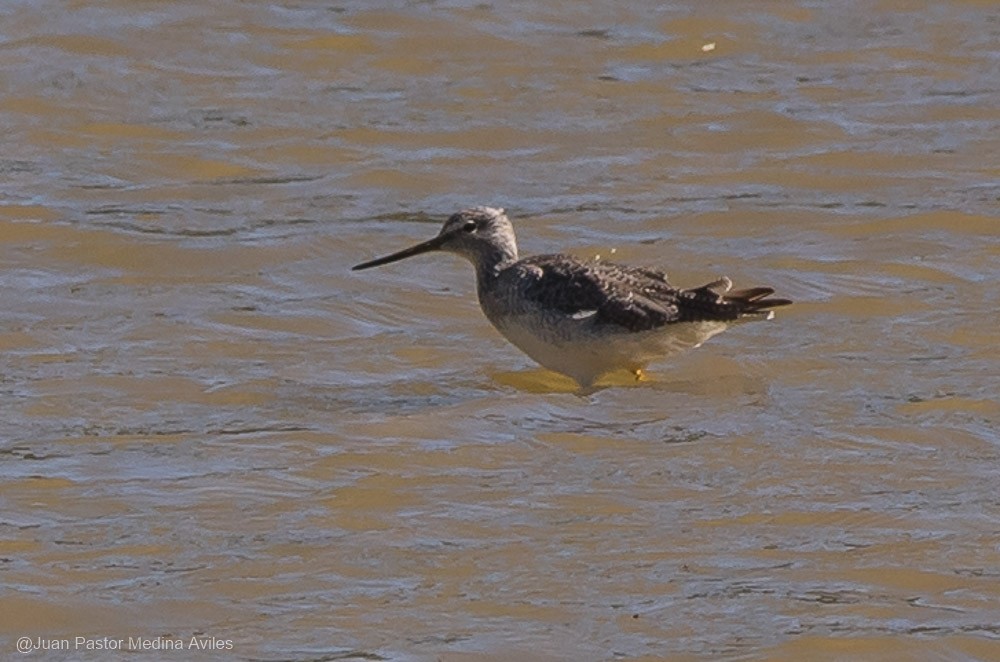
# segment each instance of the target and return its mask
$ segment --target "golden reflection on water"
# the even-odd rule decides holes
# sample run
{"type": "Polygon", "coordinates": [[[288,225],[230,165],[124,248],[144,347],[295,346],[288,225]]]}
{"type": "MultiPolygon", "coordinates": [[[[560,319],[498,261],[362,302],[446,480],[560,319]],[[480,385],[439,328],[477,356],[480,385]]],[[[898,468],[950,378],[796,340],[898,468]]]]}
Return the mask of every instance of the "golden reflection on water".
{"type": "Polygon", "coordinates": [[[0,8],[7,148],[0,157],[0,250],[4,316],[0,411],[0,656],[10,657],[17,637],[216,637],[232,641],[236,659],[992,659],[1000,657],[996,477],[1000,407],[996,396],[997,216],[995,29],[990,3],[828,5],[764,4],[733,14],[709,5],[420,5],[402,9],[326,3],[174,3],[136,7],[111,1],[68,7],[33,3],[0,8]],[[798,302],[769,323],[742,326],[679,359],[652,367],[648,383],[619,374],[589,394],[534,366],[494,333],[477,308],[469,265],[448,256],[427,256],[358,276],[349,265],[435,233],[442,216],[481,202],[508,207],[524,253],[564,250],[665,267],[678,285],[693,285],[725,272],[741,285],[767,284],[798,302]]]}

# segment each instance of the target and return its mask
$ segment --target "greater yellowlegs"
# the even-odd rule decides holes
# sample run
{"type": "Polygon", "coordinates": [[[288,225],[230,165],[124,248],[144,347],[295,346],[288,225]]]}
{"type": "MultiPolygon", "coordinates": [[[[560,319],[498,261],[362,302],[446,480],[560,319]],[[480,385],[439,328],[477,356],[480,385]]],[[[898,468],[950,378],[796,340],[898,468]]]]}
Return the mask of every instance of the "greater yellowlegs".
{"type": "Polygon", "coordinates": [[[561,254],[543,255],[519,259],[514,230],[503,209],[477,206],[452,214],[436,237],[393,254],[356,265],[353,270],[366,269],[432,251],[453,252],[469,260],[475,267],[479,302],[487,318],[502,335],[542,366],[570,377],[586,388],[607,373],[622,369],[631,371],[639,380],[649,362],[698,346],[736,322],[773,318],[773,308],[790,304],[791,300],[772,298],[773,288],[759,287],[730,292],[733,283],[726,276],[697,288],[681,289],[669,284],[665,271],[649,268],[625,266],[598,260],[585,260],[561,254]]]}

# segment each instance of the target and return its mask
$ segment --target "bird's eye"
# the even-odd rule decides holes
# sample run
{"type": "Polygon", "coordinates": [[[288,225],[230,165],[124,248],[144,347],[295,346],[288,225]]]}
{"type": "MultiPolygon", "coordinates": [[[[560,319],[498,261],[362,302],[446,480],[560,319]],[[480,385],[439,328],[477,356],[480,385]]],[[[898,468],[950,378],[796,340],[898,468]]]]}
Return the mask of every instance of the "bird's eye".
{"type": "Polygon", "coordinates": [[[475,222],[470,220],[463,225],[462,230],[467,233],[470,233],[476,230],[477,226],[475,222]]]}

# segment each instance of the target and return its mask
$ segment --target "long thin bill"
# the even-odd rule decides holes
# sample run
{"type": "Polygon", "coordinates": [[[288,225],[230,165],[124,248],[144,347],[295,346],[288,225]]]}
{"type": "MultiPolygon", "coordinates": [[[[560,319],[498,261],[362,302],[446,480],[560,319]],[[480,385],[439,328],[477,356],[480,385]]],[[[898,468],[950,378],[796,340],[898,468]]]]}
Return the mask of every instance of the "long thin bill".
{"type": "Polygon", "coordinates": [[[447,238],[445,235],[439,235],[429,240],[383,257],[377,258],[370,261],[361,263],[352,267],[352,270],[362,270],[390,263],[410,257],[439,249],[447,238]]]}

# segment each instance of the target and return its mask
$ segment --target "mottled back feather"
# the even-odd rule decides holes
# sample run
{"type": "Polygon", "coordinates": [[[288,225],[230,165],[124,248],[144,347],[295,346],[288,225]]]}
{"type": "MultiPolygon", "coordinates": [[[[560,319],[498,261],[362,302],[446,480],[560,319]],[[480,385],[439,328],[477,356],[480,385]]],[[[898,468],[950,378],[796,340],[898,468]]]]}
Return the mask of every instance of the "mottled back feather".
{"type": "Polygon", "coordinates": [[[507,268],[517,269],[522,297],[548,309],[554,309],[571,316],[594,315],[596,323],[620,326],[632,332],[646,331],[681,322],[732,321],[742,317],[767,314],[771,308],[792,303],[783,299],[766,299],[774,291],[770,288],[753,288],[725,294],[731,284],[728,279],[721,279],[697,288],[681,289],[670,285],[665,272],[643,267],[634,267],[599,261],[581,261],[569,256],[556,254],[529,257],[507,268]]]}

